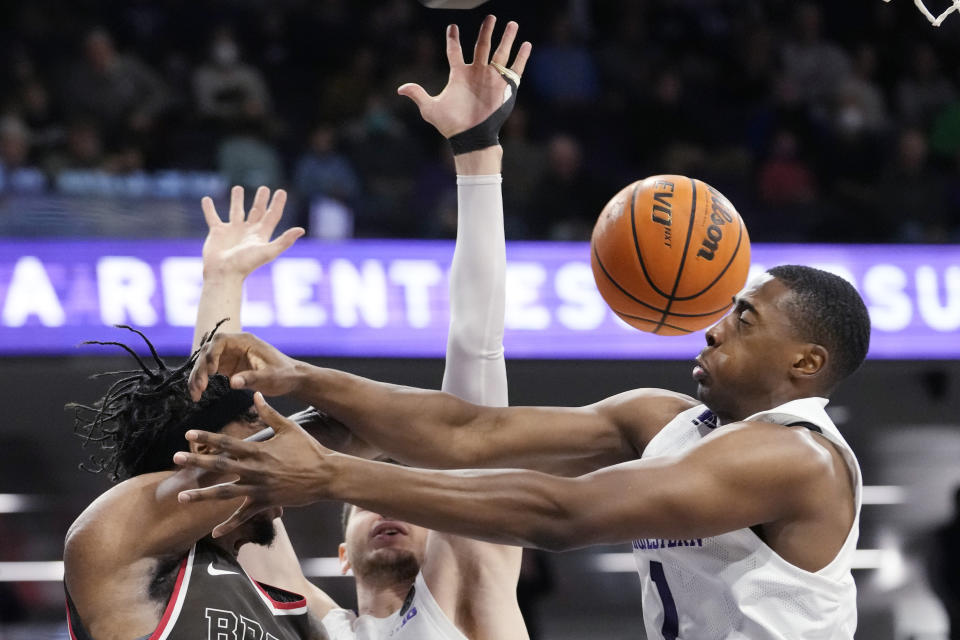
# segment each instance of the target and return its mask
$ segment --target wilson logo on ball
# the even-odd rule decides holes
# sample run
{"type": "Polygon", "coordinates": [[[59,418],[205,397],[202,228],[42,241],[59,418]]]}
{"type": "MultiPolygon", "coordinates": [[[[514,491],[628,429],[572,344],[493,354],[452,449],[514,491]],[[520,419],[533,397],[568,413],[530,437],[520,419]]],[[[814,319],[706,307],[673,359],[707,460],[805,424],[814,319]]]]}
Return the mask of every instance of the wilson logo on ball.
{"type": "Polygon", "coordinates": [[[720,192],[712,187],[706,186],[711,196],[711,209],[710,220],[712,224],[707,227],[706,236],[702,241],[702,246],[698,252],[697,256],[712,261],[719,244],[723,236],[722,226],[727,223],[733,222],[733,216],[727,211],[733,207],[720,192]]]}
{"type": "Polygon", "coordinates": [[[591,238],[591,262],[597,287],[606,302],[619,317],[638,329],[664,335],[680,335],[707,327],[719,320],[730,307],[732,298],[745,284],[750,262],[750,240],[743,222],[733,206],[720,192],[698,180],[678,175],[651,176],[627,186],[614,196],[601,212],[591,238]]]}

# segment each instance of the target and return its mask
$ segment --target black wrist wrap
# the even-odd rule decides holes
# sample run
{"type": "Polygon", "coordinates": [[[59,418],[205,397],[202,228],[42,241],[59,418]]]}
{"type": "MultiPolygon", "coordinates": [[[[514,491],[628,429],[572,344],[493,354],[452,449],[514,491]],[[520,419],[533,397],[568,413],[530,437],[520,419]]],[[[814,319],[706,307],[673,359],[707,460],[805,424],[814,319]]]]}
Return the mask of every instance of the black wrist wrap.
{"type": "Polygon", "coordinates": [[[491,147],[499,144],[498,134],[502,126],[512,111],[516,101],[518,84],[505,74],[500,73],[511,89],[511,95],[504,103],[485,120],[469,129],[456,134],[448,138],[452,148],[454,155],[458,155],[491,147]]]}

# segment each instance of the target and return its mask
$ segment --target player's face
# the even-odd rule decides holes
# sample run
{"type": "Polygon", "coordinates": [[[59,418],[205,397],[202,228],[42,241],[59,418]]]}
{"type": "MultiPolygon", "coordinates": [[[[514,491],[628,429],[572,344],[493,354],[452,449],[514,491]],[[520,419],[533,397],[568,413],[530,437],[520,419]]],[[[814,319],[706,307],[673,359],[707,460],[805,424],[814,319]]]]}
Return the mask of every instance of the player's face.
{"type": "Polygon", "coordinates": [[[698,358],[692,375],[698,384],[697,396],[725,422],[740,420],[754,413],[781,403],[789,396],[790,370],[804,343],[796,338],[788,313],[781,309],[780,302],[792,294],[789,288],[768,273],[755,280],[737,297],[734,310],[706,332],[707,345],[698,358]]]}
{"type": "Polygon", "coordinates": [[[389,582],[411,580],[419,570],[424,556],[428,530],[405,522],[389,519],[377,513],[353,506],[346,530],[345,541],[340,547],[341,564],[344,570],[351,569],[357,578],[389,582]]]}
{"type": "MultiPolygon", "coordinates": [[[[236,553],[242,545],[249,543],[265,546],[271,545],[276,536],[276,528],[273,520],[282,516],[282,508],[274,507],[255,516],[219,541],[225,548],[236,553]]],[[[268,426],[258,419],[256,421],[236,420],[225,425],[219,432],[236,438],[245,438],[268,426]]]]}

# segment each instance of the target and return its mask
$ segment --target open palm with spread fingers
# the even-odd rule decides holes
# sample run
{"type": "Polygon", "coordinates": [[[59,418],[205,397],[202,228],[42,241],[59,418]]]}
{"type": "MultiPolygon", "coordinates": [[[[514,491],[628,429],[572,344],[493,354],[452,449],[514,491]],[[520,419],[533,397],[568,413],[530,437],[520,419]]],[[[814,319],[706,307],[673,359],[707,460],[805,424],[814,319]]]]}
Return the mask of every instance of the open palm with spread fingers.
{"type": "Polygon", "coordinates": [[[398,88],[398,93],[412,99],[418,107],[422,117],[447,138],[464,131],[482,122],[503,105],[510,96],[506,91],[511,90],[497,66],[507,69],[514,74],[517,82],[522,74],[533,46],[528,42],[523,42],[519,48],[513,63],[507,67],[518,29],[517,22],[509,22],[496,49],[491,56],[491,43],[495,22],[494,16],[487,16],[480,28],[471,64],[465,64],[457,25],[448,26],[446,36],[446,53],[450,68],[447,86],[436,96],[430,96],[419,84],[407,83],[398,88]]]}
{"type": "Polygon", "coordinates": [[[211,198],[206,196],[200,202],[209,231],[203,246],[204,277],[234,275],[244,278],[259,267],[271,261],[288,248],[305,233],[303,228],[295,227],[287,230],[274,240],[270,239],[282,215],[286,200],[286,192],[282,189],[274,191],[272,199],[270,189],[262,186],[257,189],[252,206],[247,214],[244,210],[244,189],[236,185],[231,191],[229,214],[226,221],[221,219],[211,198]]]}

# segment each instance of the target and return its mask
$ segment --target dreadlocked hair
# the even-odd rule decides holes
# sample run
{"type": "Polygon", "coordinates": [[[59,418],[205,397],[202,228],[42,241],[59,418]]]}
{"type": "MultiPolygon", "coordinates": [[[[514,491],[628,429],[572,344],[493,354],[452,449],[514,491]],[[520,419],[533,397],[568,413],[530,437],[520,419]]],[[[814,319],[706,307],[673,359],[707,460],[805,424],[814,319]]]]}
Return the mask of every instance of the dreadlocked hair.
{"type": "MultiPolygon", "coordinates": [[[[245,393],[231,390],[227,377],[217,374],[211,376],[199,402],[192,402],[186,383],[199,354],[199,348],[180,366],[172,368],[161,359],[153,345],[142,332],[127,325],[116,325],[138,335],[146,343],[156,367],[152,369],[128,345],[114,341],[87,341],[82,344],[110,345],[120,347],[133,357],[140,368],[96,374],[92,378],[119,376],[100,399],[92,405],[69,403],[65,409],[74,411],[74,433],[83,440],[83,448],[93,443],[100,446],[100,453],[91,455],[79,468],[94,473],[106,472],[111,482],[118,482],[137,475],[175,468],[171,458],[175,452],[189,449],[183,434],[192,427],[218,431],[224,424],[197,424],[195,419],[232,394],[245,393]]],[[[234,407],[235,414],[229,419],[256,420],[249,410],[250,404],[234,407]]],[[[200,342],[201,348],[211,340],[219,327],[226,319],[222,319],[200,342]]]]}

